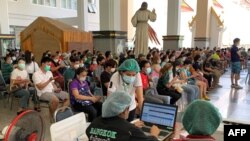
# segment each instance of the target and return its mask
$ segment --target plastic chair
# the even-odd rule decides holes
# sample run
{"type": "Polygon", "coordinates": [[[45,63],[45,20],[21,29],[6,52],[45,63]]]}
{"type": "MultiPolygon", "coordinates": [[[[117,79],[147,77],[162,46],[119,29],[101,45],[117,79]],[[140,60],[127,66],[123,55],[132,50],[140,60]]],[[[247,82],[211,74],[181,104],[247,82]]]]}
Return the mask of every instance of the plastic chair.
{"type": "Polygon", "coordinates": [[[74,115],[74,114],[70,107],[66,107],[64,111],[61,110],[65,108],[64,107],[60,107],[62,108],[59,108],[55,111],[54,116],[54,121],[57,122],[65,119],[74,115]]]}
{"type": "Polygon", "coordinates": [[[0,70],[0,88],[1,86],[0,90],[0,94],[2,98],[3,96],[4,107],[6,107],[5,98],[6,94],[8,94],[8,90],[7,92],[8,88],[8,85],[6,84],[4,79],[2,75],[2,73],[0,70]]]}
{"type": "Polygon", "coordinates": [[[248,79],[249,82],[250,76],[250,60],[247,65],[248,67],[248,71],[245,81],[245,85],[248,79]]]}
{"type": "MultiPolygon", "coordinates": [[[[11,101],[10,106],[10,110],[12,110],[13,105],[13,101],[14,99],[19,100],[19,97],[14,95],[13,92],[12,90],[11,92],[10,85],[7,85],[3,77],[2,72],[0,72],[0,83],[2,87],[3,85],[3,88],[1,92],[4,97],[4,93],[7,93],[8,97],[8,103],[10,99],[11,101]]],[[[6,104],[4,102],[4,108],[6,104]]]]}

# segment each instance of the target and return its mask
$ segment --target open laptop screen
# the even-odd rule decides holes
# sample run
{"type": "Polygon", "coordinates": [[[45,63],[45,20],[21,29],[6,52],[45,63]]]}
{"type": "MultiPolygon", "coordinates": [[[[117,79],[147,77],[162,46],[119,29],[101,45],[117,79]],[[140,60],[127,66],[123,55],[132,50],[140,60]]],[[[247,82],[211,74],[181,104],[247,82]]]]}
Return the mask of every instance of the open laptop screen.
{"type": "Polygon", "coordinates": [[[144,102],[143,110],[141,116],[141,120],[146,123],[159,125],[169,127],[167,128],[174,129],[175,121],[176,119],[177,107],[172,105],[165,105],[150,103],[144,102]]]}

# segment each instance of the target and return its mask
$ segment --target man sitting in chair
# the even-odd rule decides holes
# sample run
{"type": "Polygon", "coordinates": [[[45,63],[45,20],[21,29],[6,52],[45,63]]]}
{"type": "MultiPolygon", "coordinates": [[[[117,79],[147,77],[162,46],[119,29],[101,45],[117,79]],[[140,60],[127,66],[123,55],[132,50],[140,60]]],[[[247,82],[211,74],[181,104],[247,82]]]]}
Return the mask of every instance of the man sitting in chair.
{"type": "Polygon", "coordinates": [[[54,84],[55,76],[54,79],[52,73],[50,70],[50,65],[51,59],[47,57],[43,57],[41,61],[41,66],[39,70],[33,74],[33,78],[32,78],[35,85],[37,92],[38,97],[39,95],[40,100],[49,101],[50,105],[50,111],[52,116],[53,114],[57,108],[59,103],[59,99],[63,101],[63,106],[69,106],[69,94],[63,91],[54,84]]]}

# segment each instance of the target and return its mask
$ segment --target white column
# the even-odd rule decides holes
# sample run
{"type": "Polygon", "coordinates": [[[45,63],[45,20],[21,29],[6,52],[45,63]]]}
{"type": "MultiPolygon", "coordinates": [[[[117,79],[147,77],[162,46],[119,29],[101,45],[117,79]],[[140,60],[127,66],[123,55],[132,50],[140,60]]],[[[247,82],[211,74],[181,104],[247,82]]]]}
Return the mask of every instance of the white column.
{"type": "Polygon", "coordinates": [[[56,6],[57,8],[61,8],[61,0],[56,0],[56,6]]]}
{"type": "Polygon", "coordinates": [[[167,19],[167,36],[163,36],[163,48],[164,50],[169,49],[173,49],[175,50],[181,47],[182,47],[183,37],[184,36],[180,36],[180,31],[181,13],[181,6],[182,0],[168,0],[168,4],[167,19]]]}
{"type": "MultiPolygon", "coordinates": [[[[121,0],[100,0],[100,30],[107,30],[112,31],[110,30],[119,31],[121,30],[121,0]]],[[[125,18],[124,16],[123,18],[125,18]]]]}
{"type": "Polygon", "coordinates": [[[167,35],[180,35],[180,30],[181,14],[181,4],[182,0],[168,0],[168,4],[167,21],[167,35]]]}
{"type": "Polygon", "coordinates": [[[0,33],[3,34],[10,34],[9,23],[8,8],[8,0],[0,0],[0,18],[1,16],[0,21],[0,33]]]}
{"type": "Polygon", "coordinates": [[[78,28],[79,28],[85,31],[88,31],[88,0],[77,0],[77,10],[78,24],[78,28]]]}

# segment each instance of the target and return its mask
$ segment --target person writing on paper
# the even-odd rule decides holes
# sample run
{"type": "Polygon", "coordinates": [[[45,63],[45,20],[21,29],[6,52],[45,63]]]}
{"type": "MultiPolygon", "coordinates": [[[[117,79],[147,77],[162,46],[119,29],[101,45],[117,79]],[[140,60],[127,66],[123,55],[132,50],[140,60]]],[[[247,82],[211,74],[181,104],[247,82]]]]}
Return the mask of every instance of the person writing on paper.
{"type": "Polygon", "coordinates": [[[133,26],[136,27],[135,42],[135,54],[138,55],[141,53],[145,55],[148,53],[148,21],[149,19],[152,23],[153,22],[156,20],[156,16],[155,9],[152,10],[152,12],[147,9],[148,7],[148,6],[147,2],[143,2],[140,9],[138,10],[137,11],[134,16],[133,16],[131,21],[133,26]]]}
{"type": "Polygon", "coordinates": [[[140,111],[142,107],[143,99],[143,95],[142,82],[140,74],[140,69],[138,64],[136,60],[134,59],[127,59],[118,67],[118,71],[111,76],[113,77],[111,77],[108,89],[108,96],[112,95],[112,93],[119,90],[124,91],[132,98],[132,101],[129,108],[129,114],[128,121],[133,121],[135,116],[135,113],[137,105],[136,100],[138,101],[138,110],[140,111]]]}
{"type": "Polygon", "coordinates": [[[150,132],[152,136],[149,136],[145,135],[143,131],[139,128],[126,120],[128,118],[129,114],[129,110],[130,104],[132,100],[131,96],[126,92],[122,91],[117,91],[113,93],[112,93],[103,104],[102,111],[102,116],[94,120],[87,129],[86,133],[90,141],[100,140],[105,141],[157,141],[157,138],[160,132],[159,128],[153,125],[150,132]]]}

